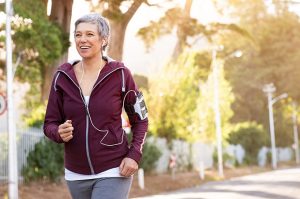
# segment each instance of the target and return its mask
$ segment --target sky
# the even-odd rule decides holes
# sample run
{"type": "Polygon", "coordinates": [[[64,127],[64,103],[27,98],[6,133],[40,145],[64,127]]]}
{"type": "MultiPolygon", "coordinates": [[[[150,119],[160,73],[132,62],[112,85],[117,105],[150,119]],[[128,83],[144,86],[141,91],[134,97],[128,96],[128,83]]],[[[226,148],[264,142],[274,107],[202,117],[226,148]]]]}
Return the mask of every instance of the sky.
{"type": "MultiPolygon", "coordinates": [[[[144,4],[142,4],[128,25],[126,32],[123,54],[123,61],[127,67],[131,69],[132,73],[141,74],[147,76],[157,73],[161,67],[167,63],[172,54],[176,41],[176,37],[175,32],[173,35],[165,36],[158,40],[150,50],[146,51],[144,44],[140,38],[138,38],[136,34],[139,29],[147,25],[152,20],[157,21],[164,13],[165,9],[154,7],[156,6],[150,7],[144,4]]],[[[195,18],[202,23],[206,24],[214,21],[225,22],[223,23],[229,22],[229,19],[219,16],[212,3],[211,0],[193,0],[193,3],[190,16],[195,18]]],[[[88,4],[83,0],[74,0],[71,23],[71,37],[70,35],[71,46],[69,50],[69,60],[80,59],[74,46],[73,34],[75,20],[81,16],[90,12],[88,4]]],[[[172,3],[183,7],[186,0],[173,0],[172,3]]],[[[297,13],[300,13],[300,4],[291,7],[291,10],[297,13]]],[[[203,47],[205,44],[200,43],[199,45],[203,47]]],[[[162,0],[155,0],[160,1],[162,0]]]]}
{"type": "MultiPolygon", "coordinates": [[[[131,20],[127,27],[124,48],[123,61],[127,67],[131,69],[132,73],[141,74],[147,76],[157,72],[163,65],[167,63],[173,51],[176,42],[176,38],[175,34],[169,36],[165,36],[158,40],[151,49],[147,53],[143,41],[136,36],[137,31],[144,26],[145,26],[152,20],[158,20],[164,13],[164,9],[160,9],[156,7],[150,7],[143,4],[131,20]]],[[[212,21],[221,20],[215,11],[213,6],[210,0],[194,0],[191,12],[191,16],[196,18],[203,23],[208,23],[212,21]]],[[[74,0],[72,17],[71,22],[71,34],[74,30],[74,23],[76,19],[85,14],[89,13],[89,8],[87,3],[83,0],[74,0]]],[[[69,60],[80,59],[80,58],[75,49],[72,35],[70,38],[72,44],[69,50],[69,60]]],[[[173,0],[174,3],[183,7],[185,0],[173,0]]]]}

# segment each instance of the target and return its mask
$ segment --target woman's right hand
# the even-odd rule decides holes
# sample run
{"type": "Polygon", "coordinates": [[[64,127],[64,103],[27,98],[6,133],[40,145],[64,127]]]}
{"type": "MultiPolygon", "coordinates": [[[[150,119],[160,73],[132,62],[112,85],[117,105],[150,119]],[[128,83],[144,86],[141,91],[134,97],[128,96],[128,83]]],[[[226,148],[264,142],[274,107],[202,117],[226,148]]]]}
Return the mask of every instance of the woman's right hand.
{"type": "Polygon", "coordinates": [[[67,142],[73,138],[73,131],[74,129],[72,125],[72,121],[71,120],[67,120],[66,122],[60,125],[59,124],[58,131],[58,132],[60,136],[64,142],[67,142]]]}

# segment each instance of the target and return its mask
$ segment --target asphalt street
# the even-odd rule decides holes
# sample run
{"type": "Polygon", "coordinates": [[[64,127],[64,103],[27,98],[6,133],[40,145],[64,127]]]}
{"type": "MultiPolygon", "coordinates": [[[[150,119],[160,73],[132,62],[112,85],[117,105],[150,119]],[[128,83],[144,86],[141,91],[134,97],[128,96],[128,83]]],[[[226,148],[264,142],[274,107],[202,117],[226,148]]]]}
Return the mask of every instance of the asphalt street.
{"type": "Polygon", "coordinates": [[[185,189],[174,192],[166,193],[158,195],[137,198],[140,199],[300,199],[300,168],[294,168],[290,169],[275,170],[270,172],[268,172],[235,178],[230,180],[214,182],[210,182],[194,188],[185,189]]]}

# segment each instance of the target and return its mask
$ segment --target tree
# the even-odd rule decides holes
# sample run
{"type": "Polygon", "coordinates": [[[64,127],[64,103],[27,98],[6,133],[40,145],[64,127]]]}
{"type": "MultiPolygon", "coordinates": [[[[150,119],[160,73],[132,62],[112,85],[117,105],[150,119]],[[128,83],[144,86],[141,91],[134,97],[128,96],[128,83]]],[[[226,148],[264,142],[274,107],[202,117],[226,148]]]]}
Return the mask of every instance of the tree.
{"type": "Polygon", "coordinates": [[[207,78],[210,64],[209,58],[204,54],[193,52],[189,52],[180,56],[175,64],[171,63],[165,66],[163,70],[157,75],[150,77],[149,86],[149,90],[152,93],[148,95],[147,102],[149,109],[149,113],[151,122],[150,125],[150,132],[161,137],[165,137],[169,142],[175,138],[191,141],[200,136],[199,133],[194,131],[193,124],[197,119],[195,115],[195,110],[197,106],[197,99],[199,95],[199,89],[198,84],[201,78],[203,81],[207,78]]]}
{"type": "Polygon", "coordinates": [[[189,44],[187,39],[190,37],[194,37],[199,38],[204,36],[208,41],[212,42],[212,36],[216,35],[225,30],[233,31],[245,37],[252,39],[250,35],[244,30],[235,24],[212,23],[207,25],[202,24],[197,21],[197,19],[190,17],[190,8],[191,10],[193,0],[186,0],[184,9],[178,7],[174,7],[166,11],[165,15],[157,21],[151,21],[149,25],[139,30],[138,34],[142,39],[145,43],[147,48],[148,48],[160,37],[164,35],[171,34],[174,29],[176,29],[177,41],[173,53],[172,59],[176,60],[179,55],[183,52],[185,48],[193,45],[194,44],[189,44]]]}
{"type": "Polygon", "coordinates": [[[126,29],[128,24],[136,12],[143,3],[150,5],[147,0],[106,0],[98,1],[95,6],[90,0],[85,0],[90,2],[93,10],[102,13],[102,15],[108,19],[111,27],[111,37],[109,42],[109,46],[114,46],[108,49],[108,54],[117,60],[122,60],[123,52],[123,48],[126,29]],[[121,8],[122,5],[128,5],[127,11],[122,11],[121,8]]]}
{"type": "MultiPolygon", "coordinates": [[[[3,71],[5,67],[5,59],[2,59],[2,55],[5,54],[5,39],[6,31],[5,26],[6,20],[5,22],[6,16],[6,15],[4,11],[2,11],[4,8],[0,6],[0,15],[2,19],[0,22],[0,56],[1,54],[0,63],[0,70],[2,71],[0,74],[0,79],[3,79],[4,77],[3,71]]],[[[17,32],[32,28],[31,23],[32,25],[32,20],[28,18],[24,18],[19,16],[20,15],[13,15],[11,21],[11,34],[13,35],[17,32]]]]}
{"type": "MultiPolygon", "coordinates": [[[[236,100],[233,105],[234,115],[232,122],[254,121],[263,125],[265,129],[269,129],[268,119],[267,100],[265,95],[262,90],[263,85],[267,83],[273,82],[277,88],[275,96],[285,92],[287,92],[292,99],[296,101],[300,101],[299,88],[299,75],[298,64],[300,60],[300,51],[298,47],[300,43],[300,28],[299,17],[285,9],[272,13],[268,12],[266,4],[261,0],[255,0],[250,4],[242,0],[231,0],[229,6],[233,16],[240,20],[238,24],[255,36],[255,40],[256,46],[247,44],[243,38],[239,37],[233,33],[228,33],[221,38],[227,49],[239,48],[243,50],[243,55],[241,59],[237,60],[229,59],[225,65],[226,77],[232,85],[236,100]]],[[[291,137],[292,127],[289,123],[290,119],[290,115],[284,115],[286,107],[287,101],[282,101],[274,104],[274,109],[276,136],[276,141],[278,146],[287,146],[292,144],[291,137]]]]}
{"type": "MultiPolygon", "coordinates": [[[[26,81],[31,83],[31,90],[34,95],[35,101],[41,102],[47,99],[53,74],[57,66],[66,61],[67,59],[67,52],[69,45],[69,35],[72,6],[73,0],[60,1],[58,0],[52,0],[52,9],[50,17],[47,16],[47,6],[48,0],[45,0],[37,2],[32,0],[23,0],[25,1],[15,0],[13,6],[16,13],[21,16],[19,20],[23,17],[33,21],[32,28],[31,30],[22,28],[12,37],[16,46],[14,49],[14,60],[17,60],[18,65],[17,78],[22,81],[26,81]]],[[[0,41],[5,40],[3,36],[0,41]]],[[[0,11],[4,9],[0,7],[0,11]]]]}
{"type": "Polygon", "coordinates": [[[261,125],[254,123],[244,122],[246,123],[241,123],[237,124],[230,134],[228,138],[227,139],[230,144],[235,144],[233,145],[241,144],[246,153],[245,160],[246,165],[247,164],[257,164],[258,153],[261,148],[266,145],[266,133],[261,125]]]}
{"type": "Polygon", "coordinates": [[[68,41],[69,35],[64,33],[60,27],[52,22],[50,22],[46,13],[46,6],[45,2],[37,2],[33,0],[16,0],[14,3],[15,12],[24,17],[32,20],[32,28],[20,31],[19,31],[12,37],[15,44],[14,53],[16,55],[21,55],[21,60],[16,74],[17,80],[31,83],[31,89],[28,98],[29,107],[33,107],[34,103],[39,103],[47,95],[44,89],[46,82],[48,76],[52,77],[48,69],[52,67],[55,60],[59,59],[61,55],[65,53],[69,47],[69,43],[68,41]],[[33,103],[31,106],[30,103],[33,103]]]}
{"type": "MultiPolygon", "coordinates": [[[[196,103],[197,107],[195,111],[195,122],[193,123],[194,131],[199,133],[202,140],[210,141],[214,141],[216,138],[215,114],[214,109],[214,88],[213,75],[211,72],[208,77],[207,81],[202,81],[200,84],[200,93],[196,103]]],[[[218,74],[219,86],[219,103],[221,119],[222,137],[226,138],[230,132],[231,126],[229,122],[234,112],[231,110],[231,106],[235,99],[234,94],[233,96],[232,88],[229,82],[225,79],[224,74],[224,60],[217,58],[215,62],[219,70],[218,74]]]]}
{"type": "MultiPolygon", "coordinates": [[[[45,67],[43,71],[43,75],[42,90],[42,101],[46,100],[48,97],[50,91],[50,87],[54,72],[58,66],[67,61],[68,53],[67,49],[70,45],[68,41],[68,39],[70,32],[70,26],[72,11],[73,0],[63,0],[65,1],[57,0],[52,0],[52,4],[50,18],[49,16],[50,21],[58,25],[61,29],[63,33],[66,37],[64,42],[63,43],[65,49],[55,62],[50,65],[45,67]]],[[[44,0],[44,5],[47,5],[48,1],[49,0],[44,0]]]]}

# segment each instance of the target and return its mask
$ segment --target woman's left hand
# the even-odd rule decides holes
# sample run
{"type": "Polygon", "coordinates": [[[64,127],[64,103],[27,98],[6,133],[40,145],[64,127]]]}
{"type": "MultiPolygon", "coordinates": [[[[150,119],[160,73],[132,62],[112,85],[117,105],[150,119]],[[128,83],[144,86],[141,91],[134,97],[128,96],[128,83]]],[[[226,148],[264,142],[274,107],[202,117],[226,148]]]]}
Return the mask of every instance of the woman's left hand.
{"type": "Polygon", "coordinates": [[[136,161],[130,158],[127,158],[127,157],[123,159],[120,165],[120,174],[125,177],[129,177],[133,175],[138,169],[138,165],[136,161]]]}

